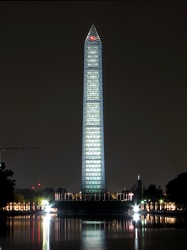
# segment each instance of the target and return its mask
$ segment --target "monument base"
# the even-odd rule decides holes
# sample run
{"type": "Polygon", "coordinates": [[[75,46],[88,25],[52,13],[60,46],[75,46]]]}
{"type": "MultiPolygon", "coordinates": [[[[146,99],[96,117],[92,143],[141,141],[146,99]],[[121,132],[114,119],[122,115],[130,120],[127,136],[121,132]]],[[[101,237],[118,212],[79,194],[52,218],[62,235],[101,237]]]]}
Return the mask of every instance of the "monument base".
{"type": "Polygon", "coordinates": [[[66,214],[68,213],[81,214],[121,214],[129,213],[132,211],[133,203],[128,201],[57,201],[55,205],[57,209],[58,213],[62,213],[66,214]]]}

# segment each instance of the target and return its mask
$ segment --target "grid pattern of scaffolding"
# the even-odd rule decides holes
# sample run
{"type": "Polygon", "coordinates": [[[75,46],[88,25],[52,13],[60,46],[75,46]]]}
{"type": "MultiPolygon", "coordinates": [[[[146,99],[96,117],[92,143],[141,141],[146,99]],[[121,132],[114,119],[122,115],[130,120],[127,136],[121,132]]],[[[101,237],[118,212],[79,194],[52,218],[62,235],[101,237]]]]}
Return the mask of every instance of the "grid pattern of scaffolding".
{"type": "Polygon", "coordinates": [[[88,199],[93,197],[96,195],[103,195],[105,188],[105,179],[104,146],[104,135],[103,112],[103,94],[102,71],[102,44],[94,25],[93,24],[85,41],[84,50],[84,77],[83,112],[83,142],[82,149],[82,193],[84,199],[88,199]]]}

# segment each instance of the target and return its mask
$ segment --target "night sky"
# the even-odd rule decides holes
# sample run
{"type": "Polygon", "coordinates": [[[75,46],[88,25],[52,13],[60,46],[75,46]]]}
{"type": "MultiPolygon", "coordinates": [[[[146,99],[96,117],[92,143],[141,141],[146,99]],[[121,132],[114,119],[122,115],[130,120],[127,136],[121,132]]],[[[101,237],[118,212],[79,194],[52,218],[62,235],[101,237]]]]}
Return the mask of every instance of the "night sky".
{"type": "Polygon", "coordinates": [[[40,182],[45,187],[65,187],[70,191],[76,192],[81,190],[82,125],[83,71],[84,42],[93,22],[103,43],[103,54],[105,142],[105,151],[107,190],[112,191],[120,191],[124,188],[129,189],[135,184],[139,173],[145,187],[151,184],[155,184],[165,189],[165,185],[179,174],[187,171],[187,6],[186,2],[156,1],[115,1],[105,2],[77,1],[57,2],[53,1],[13,2],[0,2],[0,147],[29,146],[39,147],[40,149],[7,150],[3,152],[2,159],[6,164],[7,168],[13,170],[16,181],[16,188],[30,188],[40,182]]]}

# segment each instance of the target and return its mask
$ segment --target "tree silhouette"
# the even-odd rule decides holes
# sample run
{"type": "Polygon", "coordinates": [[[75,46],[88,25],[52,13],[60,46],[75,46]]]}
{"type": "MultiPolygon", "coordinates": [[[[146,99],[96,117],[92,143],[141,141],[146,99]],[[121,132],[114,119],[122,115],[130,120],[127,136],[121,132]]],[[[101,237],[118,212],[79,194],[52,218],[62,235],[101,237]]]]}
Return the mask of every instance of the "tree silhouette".
{"type": "Polygon", "coordinates": [[[15,197],[16,199],[18,195],[18,197],[21,196],[23,197],[23,201],[26,202],[36,202],[40,197],[40,195],[35,191],[37,190],[29,189],[25,189],[19,188],[21,189],[15,189],[15,197]]]}
{"type": "Polygon", "coordinates": [[[43,197],[49,201],[49,202],[53,202],[54,200],[54,194],[55,192],[53,188],[45,188],[43,191],[43,197]]]}
{"type": "Polygon", "coordinates": [[[59,188],[55,191],[57,192],[62,193],[67,193],[67,189],[65,188],[59,188]]]}
{"type": "Polygon", "coordinates": [[[166,193],[170,201],[176,202],[179,206],[183,207],[187,206],[187,195],[186,191],[187,177],[187,172],[186,172],[179,174],[176,178],[170,181],[166,186],[166,193]]]}
{"type": "Polygon", "coordinates": [[[12,170],[8,169],[7,170],[4,162],[2,162],[0,168],[0,207],[4,207],[8,204],[6,203],[14,200],[14,194],[15,180],[12,180],[12,177],[14,173],[12,170]]]}
{"type": "Polygon", "coordinates": [[[159,200],[161,199],[163,195],[163,191],[159,188],[158,190],[156,187],[156,185],[152,184],[146,189],[145,188],[144,194],[144,198],[148,199],[149,200],[154,201],[154,202],[159,200]]]}

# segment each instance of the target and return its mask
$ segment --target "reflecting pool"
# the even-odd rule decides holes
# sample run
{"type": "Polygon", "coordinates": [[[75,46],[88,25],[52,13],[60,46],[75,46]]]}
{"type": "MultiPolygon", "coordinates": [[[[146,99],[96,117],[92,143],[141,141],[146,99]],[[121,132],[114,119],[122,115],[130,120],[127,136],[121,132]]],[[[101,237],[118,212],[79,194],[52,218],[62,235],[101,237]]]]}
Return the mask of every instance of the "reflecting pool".
{"type": "Polygon", "coordinates": [[[114,217],[116,216],[104,217],[98,217],[88,216],[84,217],[66,216],[59,217],[58,215],[50,214],[43,215],[23,216],[8,217],[6,220],[0,219],[0,250],[55,250],[59,249],[94,250],[119,250],[123,249],[130,250],[160,250],[164,249],[169,250],[179,249],[182,250],[187,248],[187,224],[184,218],[180,218],[161,216],[155,216],[149,215],[143,216],[137,215],[133,217],[128,216],[114,217]]]}

